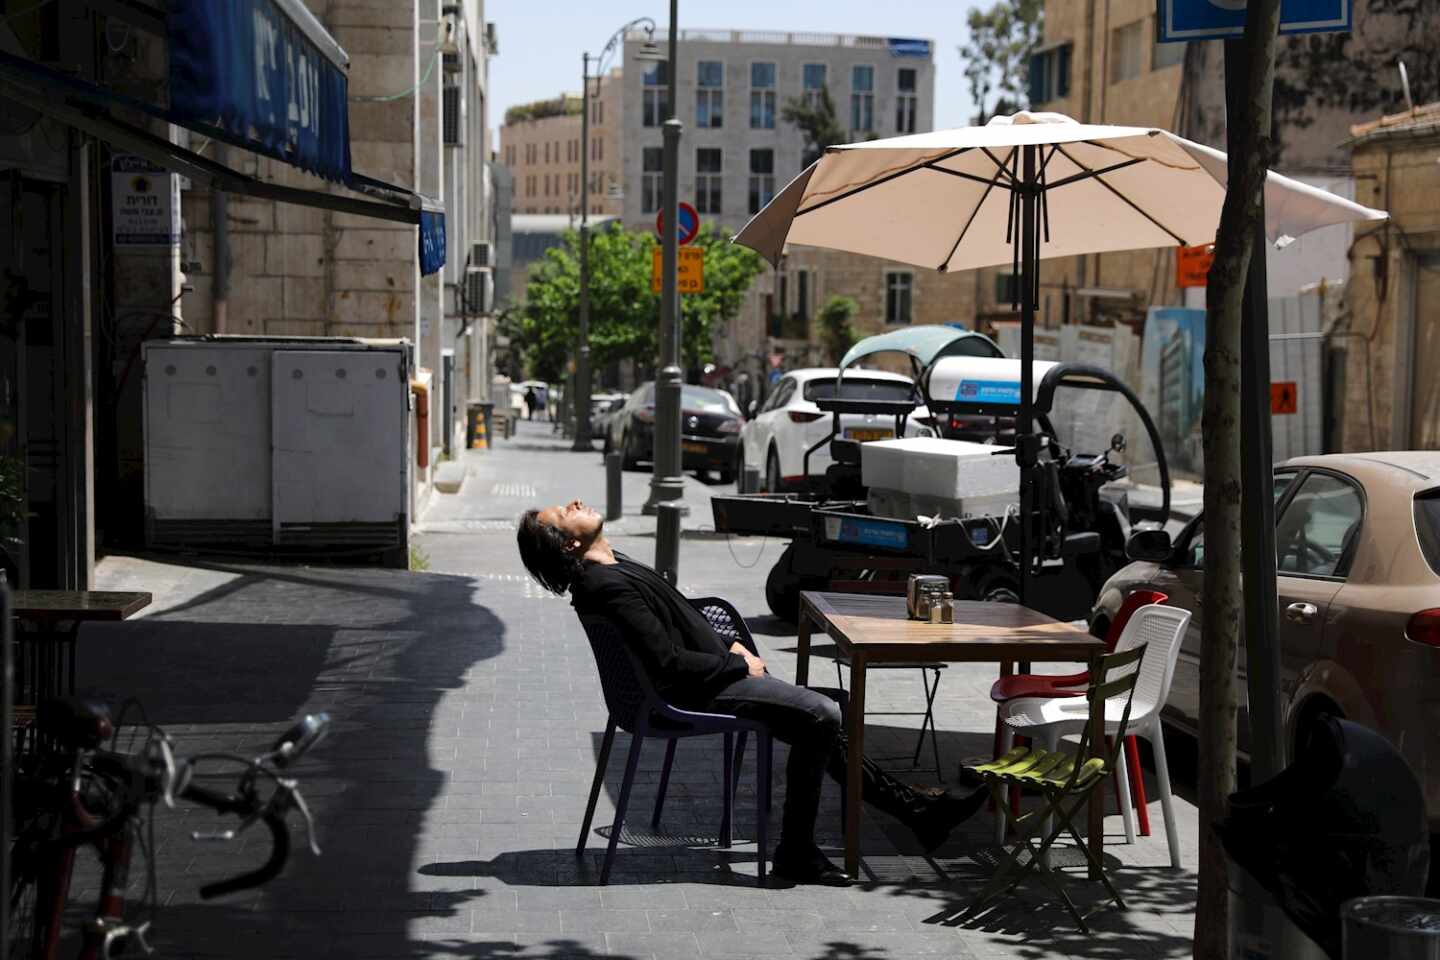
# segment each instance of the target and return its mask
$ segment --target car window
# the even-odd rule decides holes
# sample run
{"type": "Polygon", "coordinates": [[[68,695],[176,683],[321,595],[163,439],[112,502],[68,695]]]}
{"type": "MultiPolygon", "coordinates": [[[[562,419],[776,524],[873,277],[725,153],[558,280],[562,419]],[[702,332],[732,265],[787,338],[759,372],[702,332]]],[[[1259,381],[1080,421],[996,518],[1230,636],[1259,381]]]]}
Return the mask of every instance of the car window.
{"type": "MultiPolygon", "coordinates": [[[[1177,538],[1176,554],[1179,559],[1179,566],[1185,567],[1204,568],[1204,539],[1203,520],[1197,518],[1191,526],[1177,538]]],[[[1272,491],[1274,499],[1278,503],[1297,475],[1297,471],[1290,470],[1276,473],[1274,477],[1272,491]]]]}
{"type": "Polygon", "coordinates": [[[738,416],[740,412],[738,406],[730,395],[723,391],[686,385],[682,387],[682,408],[707,412],[728,412],[738,416]]]}
{"type": "Polygon", "coordinates": [[[1363,518],[1363,505],[1357,489],[1350,483],[1330,474],[1310,473],[1291,498],[1277,524],[1276,539],[1278,572],[1324,577],[1344,576],[1363,518]]]}
{"type": "Polygon", "coordinates": [[[771,392],[764,403],[761,407],[759,412],[763,413],[771,411],[777,408],[787,386],[794,382],[788,378],[781,380],[771,392]]]}
{"type": "Polygon", "coordinates": [[[786,378],[780,383],[772,394],[767,409],[772,410],[780,409],[788,403],[795,390],[796,383],[794,379],[786,378]]]}
{"type": "Polygon", "coordinates": [[[1414,502],[1414,512],[1418,538],[1422,552],[1434,572],[1440,575],[1440,488],[1417,495],[1414,502]]]}
{"type": "MultiPolygon", "coordinates": [[[[906,401],[912,398],[912,387],[908,382],[884,380],[844,378],[841,396],[846,399],[893,401],[906,401]]],[[[804,387],[804,399],[812,402],[821,399],[833,399],[836,395],[836,379],[826,378],[808,381],[804,387]]]]}

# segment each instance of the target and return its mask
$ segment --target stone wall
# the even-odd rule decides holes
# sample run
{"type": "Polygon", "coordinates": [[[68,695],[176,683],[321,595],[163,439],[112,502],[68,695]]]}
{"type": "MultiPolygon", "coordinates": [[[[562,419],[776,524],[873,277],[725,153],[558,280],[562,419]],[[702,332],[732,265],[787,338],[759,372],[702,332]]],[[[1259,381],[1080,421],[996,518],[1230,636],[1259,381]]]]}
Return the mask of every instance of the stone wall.
{"type": "MultiPolygon", "coordinates": [[[[1422,136],[1395,135],[1357,145],[1353,159],[1358,202],[1391,212],[1389,224],[1360,226],[1351,253],[1351,275],[1347,287],[1348,317],[1331,341],[1332,347],[1344,351],[1344,401],[1336,413],[1342,421],[1343,450],[1440,449],[1440,287],[1440,164],[1440,126],[1439,122],[1422,136]]],[[[1431,108],[1440,118],[1440,103],[1431,108]]]]}

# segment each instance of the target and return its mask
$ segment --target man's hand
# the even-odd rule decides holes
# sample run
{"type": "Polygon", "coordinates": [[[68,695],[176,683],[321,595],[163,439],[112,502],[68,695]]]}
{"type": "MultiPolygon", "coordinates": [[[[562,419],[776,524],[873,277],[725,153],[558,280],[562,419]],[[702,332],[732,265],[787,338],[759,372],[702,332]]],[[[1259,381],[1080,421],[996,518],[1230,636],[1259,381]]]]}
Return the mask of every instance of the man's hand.
{"type": "Polygon", "coordinates": [[[737,641],[730,647],[730,652],[740,655],[746,660],[749,669],[747,676],[757,678],[765,676],[767,672],[766,665],[763,660],[749,651],[744,645],[737,641]]]}

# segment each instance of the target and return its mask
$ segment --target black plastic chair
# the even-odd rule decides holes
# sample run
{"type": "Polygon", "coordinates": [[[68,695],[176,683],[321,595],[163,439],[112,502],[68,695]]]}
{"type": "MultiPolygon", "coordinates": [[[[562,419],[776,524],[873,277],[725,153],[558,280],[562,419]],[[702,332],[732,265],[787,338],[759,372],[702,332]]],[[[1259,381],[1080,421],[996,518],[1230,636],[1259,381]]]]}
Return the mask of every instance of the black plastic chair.
{"type": "MultiPolygon", "coordinates": [[[[665,702],[655,690],[641,662],[625,643],[621,630],[611,619],[598,615],[581,615],[580,619],[594,654],[609,715],[576,851],[577,857],[583,855],[617,727],[631,734],[631,743],[599,883],[607,885],[644,740],[657,737],[668,741],[652,824],[659,824],[677,741],[687,737],[720,734],[724,737],[723,811],[720,832],[720,847],[731,846],[735,776],[731,765],[739,754],[734,745],[735,735],[755,734],[757,742],[757,823],[758,881],[763,885],[766,879],[767,815],[770,780],[771,734],[761,722],[728,715],[685,710],[665,702]]],[[[703,611],[701,601],[691,601],[703,611]]],[[[753,650],[753,641],[746,645],[753,650]]]]}

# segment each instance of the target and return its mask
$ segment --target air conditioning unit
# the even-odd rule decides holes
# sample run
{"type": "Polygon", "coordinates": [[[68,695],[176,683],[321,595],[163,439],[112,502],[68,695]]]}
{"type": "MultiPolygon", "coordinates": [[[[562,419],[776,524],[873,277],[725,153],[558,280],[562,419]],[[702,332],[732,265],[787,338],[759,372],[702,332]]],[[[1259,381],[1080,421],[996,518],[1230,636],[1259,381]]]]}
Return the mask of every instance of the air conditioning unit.
{"type": "Polygon", "coordinates": [[[487,268],[477,268],[472,266],[466,272],[466,296],[468,312],[472,314],[485,314],[493,311],[494,291],[493,272],[487,268]]]}
{"type": "Polygon", "coordinates": [[[463,146],[464,132],[462,90],[458,85],[448,85],[443,88],[443,108],[442,121],[444,146],[463,146]]]}
{"type": "Polygon", "coordinates": [[[495,266],[494,259],[494,245],[489,243],[475,243],[472,247],[471,266],[486,268],[495,266]]]}

